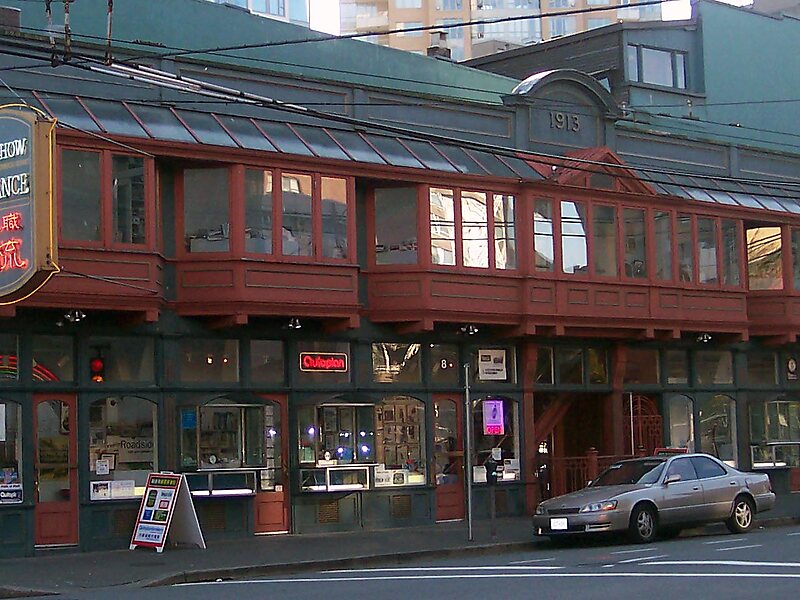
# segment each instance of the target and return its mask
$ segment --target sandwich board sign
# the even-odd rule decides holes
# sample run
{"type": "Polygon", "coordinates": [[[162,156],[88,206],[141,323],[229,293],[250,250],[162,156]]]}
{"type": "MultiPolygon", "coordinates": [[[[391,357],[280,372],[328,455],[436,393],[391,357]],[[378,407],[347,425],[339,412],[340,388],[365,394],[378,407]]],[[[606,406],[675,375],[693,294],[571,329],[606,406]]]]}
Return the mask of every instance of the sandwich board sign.
{"type": "Polygon", "coordinates": [[[163,473],[150,473],[137,517],[130,545],[131,551],[137,547],[155,548],[158,553],[163,552],[166,542],[194,544],[205,550],[206,546],[186,479],[183,474],[163,473]]]}

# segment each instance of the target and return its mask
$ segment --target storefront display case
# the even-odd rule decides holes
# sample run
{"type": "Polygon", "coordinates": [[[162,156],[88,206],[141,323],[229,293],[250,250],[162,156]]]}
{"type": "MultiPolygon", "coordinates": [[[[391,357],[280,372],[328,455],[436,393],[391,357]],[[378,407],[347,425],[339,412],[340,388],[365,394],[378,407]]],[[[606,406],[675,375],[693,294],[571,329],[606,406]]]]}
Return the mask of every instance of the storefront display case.
{"type": "Polygon", "coordinates": [[[201,471],[185,474],[193,497],[200,497],[254,496],[257,492],[260,479],[260,470],[253,470],[224,469],[226,470],[215,470],[201,471]]]}

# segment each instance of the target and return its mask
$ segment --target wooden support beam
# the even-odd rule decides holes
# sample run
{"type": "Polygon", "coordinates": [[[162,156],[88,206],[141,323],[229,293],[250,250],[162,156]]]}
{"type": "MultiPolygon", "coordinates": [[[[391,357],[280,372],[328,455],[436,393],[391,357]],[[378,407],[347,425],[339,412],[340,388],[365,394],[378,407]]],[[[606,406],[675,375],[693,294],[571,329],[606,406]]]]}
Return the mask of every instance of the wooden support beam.
{"type": "Polygon", "coordinates": [[[210,329],[223,329],[247,325],[249,319],[247,314],[237,313],[238,314],[227,315],[223,315],[209,319],[207,323],[210,329]]]}
{"type": "Polygon", "coordinates": [[[333,334],[358,328],[360,325],[360,315],[351,315],[343,318],[324,319],[322,328],[324,332],[328,334],[333,334]]]}
{"type": "Polygon", "coordinates": [[[395,331],[399,334],[410,334],[430,332],[434,330],[434,320],[429,318],[424,318],[420,320],[400,323],[395,326],[395,331]]]}
{"type": "Polygon", "coordinates": [[[16,306],[17,305],[13,304],[8,305],[0,306],[0,318],[16,318],[16,306]]]}
{"type": "Polygon", "coordinates": [[[136,327],[136,326],[158,322],[160,315],[160,311],[157,309],[147,309],[147,310],[132,312],[122,313],[117,320],[123,327],[136,327]]]}

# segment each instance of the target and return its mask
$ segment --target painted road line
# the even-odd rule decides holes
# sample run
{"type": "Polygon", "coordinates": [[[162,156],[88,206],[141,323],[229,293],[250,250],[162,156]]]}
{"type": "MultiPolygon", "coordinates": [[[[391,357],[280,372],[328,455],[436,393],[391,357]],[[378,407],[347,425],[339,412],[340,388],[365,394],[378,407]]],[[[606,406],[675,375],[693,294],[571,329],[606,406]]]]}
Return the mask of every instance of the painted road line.
{"type": "Polygon", "coordinates": [[[436,572],[459,571],[504,571],[551,570],[556,570],[565,568],[560,566],[501,566],[460,566],[420,567],[373,568],[361,569],[351,569],[329,570],[323,571],[320,573],[332,574],[353,573],[410,572],[423,572],[432,571],[436,572]]]}
{"type": "Polygon", "coordinates": [[[730,551],[748,549],[762,547],[762,544],[754,544],[750,545],[721,548],[717,548],[716,551],[721,552],[726,551],[730,551]]]}
{"type": "Polygon", "coordinates": [[[213,582],[202,582],[177,584],[172,587],[203,586],[271,584],[385,581],[436,580],[477,579],[520,579],[545,578],[549,579],[618,578],[679,578],[760,579],[800,579],[800,573],[658,573],[640,572],[632,572],[556,573],[552,572],[522,573],[461,574],[401,575],[377,575],[373,577],[318,577],[267,579],[213,582]]]}
{"type": "Polygon", "coordinates": [[[796,536],[800,535],[800,532],[792,532],[794,533],[789,533],[786,535],[791,536],[796,536]]]}
{"type": "Polygon", "coordinates": [[[623,560],[617,564],[623,564],[643,561],[647,561],[666,557],[669,555],[663,554],[662,555],[639,557],[623,560]]]}
{"type": "Polygon", "coordinates": [[[726,566],[749,567],[779,567],[796,568],[800,567],[800,562],[782,562],[760,561],[715,560],[684,560],[682,561],[655,561],[651,563],[642,563],[647,565],[672,566],[690,565],[693,566],[726,566]]]}
{"type": "Polygon", "coordinates": [[[519,565],[531,563],[545,562],[554,561],[556,558],[543,558],[541,559],[535,559],[519,561],[512,561],[507,564],[511,565],[519,565]]]}
{"type": "Polygon", "coordinates": [[[658,549],[650,546],[649,548],[645,548],[629,550],[611,552],[610,554],[628,554],[646,552],[654,552],[658,549]]]}
{"type": "Polygon", "coordinates": [[[735,538],[719,540],[703,542],[704,544],[708,545],[719,544],[723,544],[737,542],[742,541],[746,538],[735,538]]]}

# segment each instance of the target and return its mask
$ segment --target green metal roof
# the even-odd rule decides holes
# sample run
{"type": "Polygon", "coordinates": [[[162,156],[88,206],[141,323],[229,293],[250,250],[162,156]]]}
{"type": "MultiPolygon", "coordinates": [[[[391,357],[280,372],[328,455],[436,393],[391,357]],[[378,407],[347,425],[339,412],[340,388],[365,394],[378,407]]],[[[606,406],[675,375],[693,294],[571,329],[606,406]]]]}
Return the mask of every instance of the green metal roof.
{"type": "MultiPolygon", "coordinates": [[[[341,39],[296,25],[253,15],[243,10],[202,0],[114,0],[113,35],[117,47],[156,54],[169,53],[171,49],[205,49],[252,44],[290,42],[301,40],[321,40],[259,48],[187,55],[193,59],[215,62],[315,79],[478,102],[501,104],[501,96],[509,93],[517,81],[509,78],[452,63],[353,39],[341,39]]],[[[81,0],[72,4],[70,10],[71,30],[76,41],[104,43],[107,24],[107,0],[81,0]]],[[[46,34],[47,20],[43,3],[20,0],[4,0],[1,4],[22,9],[21,24],[25,33],[46,34]]],[[[52,2],[54,25],[63,25],[63,3],[52,2]]]]}

